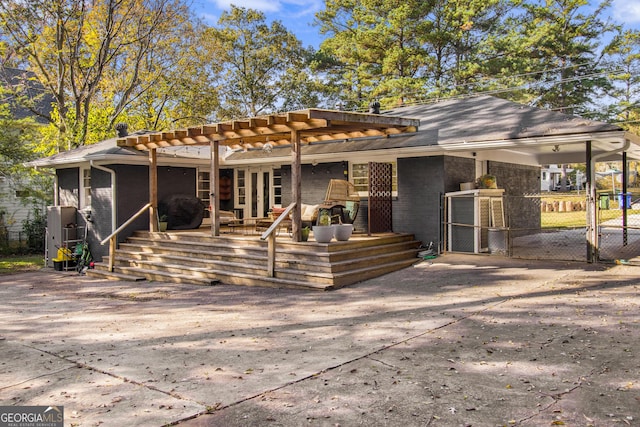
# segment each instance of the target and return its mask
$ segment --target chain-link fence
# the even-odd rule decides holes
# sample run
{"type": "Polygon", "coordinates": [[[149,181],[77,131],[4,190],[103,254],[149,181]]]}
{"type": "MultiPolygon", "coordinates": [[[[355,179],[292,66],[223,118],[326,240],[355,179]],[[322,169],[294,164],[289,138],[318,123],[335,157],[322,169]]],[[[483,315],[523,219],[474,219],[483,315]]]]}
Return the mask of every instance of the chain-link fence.
{"type": "Polygon", "coordinates": [[[586,194],[568,194],[551,192],[543,194],[532,194],[521,196],[506,196],[507,211],[510,224],[510,239],[509,252],[512,257],[532,259],[550,259],[580,261],[588,261],[588,247],[587,242],[588,220],[587,210],[588,202],[586,194]]]}
{"type": "Polygon", "coordinates": [[[581,261],[592,260],[589,255],[594,248],[598,261],[630,262],[635,258],[640,259],[640,200],[636,200],[629,192],[625,198],[617,194],[599,193],[596,205],[598,222],[597,227],[598,238],[593,248],[589,238],[590,227],[587,195],[571,193],[549,193],[518,196],[504,196],[497,190],[480,190],[475,193],[445,197],[444,250],[452,252],[463,252],[500,254],[518,258],[581,261]]]}
{"type": "Polygon", "coordinates": [[[602,261],[628,262],[636,258],[640,258],[640,197],[631,193],[621,194],[623,193],[599,193],[598,198],[598,242],[598,258],[602,261]]]}

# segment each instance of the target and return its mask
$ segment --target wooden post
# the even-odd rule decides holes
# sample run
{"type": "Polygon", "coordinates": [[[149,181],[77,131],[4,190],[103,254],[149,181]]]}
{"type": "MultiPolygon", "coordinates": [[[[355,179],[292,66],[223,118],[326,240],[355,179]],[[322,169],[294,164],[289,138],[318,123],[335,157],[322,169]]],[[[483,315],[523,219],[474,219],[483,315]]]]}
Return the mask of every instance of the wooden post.
{"type": "Polygon", "coordinates": [[[292,188],[292,202],[296,203],[295,207],[293,208],[291,217],[292,221],[292,240],[296,242],[301,241],[301,151],[300,132],[295,130],[291,132],[292,162],[292,180],[291,184],[292,188]]]}
{"type": "Polygon", "coordinates": [[[211,141],[210,146],[211,154],[210,177],[210,200],[211,232],[211,236],[220,236],[220,217],[218,197],[219,185],[219,141],[211,141]]]}
{"type": "Polygon", "coordinates": [[[111,238],[110,240],[109,253],[109,260],[108,271],[113,273],[115,261],[115,251],[117,243],[117,235],[114,234],[111,238]]]}
{"type": "Polygon", "coordinates": [[[276,237],[275,232],[271,232],[268,237],[268,254],[267,269],[268,277],[275,277],[275,268],[276,246],[276,237]]]}
{"type": "Polygon", "coordinates": [[[150,205],[149,212],[149,230],[152,232],[158,232],[158,209],[157,172],[157,153],[155,148],[151,148],[149,151],[149,201],[150,205]]]}

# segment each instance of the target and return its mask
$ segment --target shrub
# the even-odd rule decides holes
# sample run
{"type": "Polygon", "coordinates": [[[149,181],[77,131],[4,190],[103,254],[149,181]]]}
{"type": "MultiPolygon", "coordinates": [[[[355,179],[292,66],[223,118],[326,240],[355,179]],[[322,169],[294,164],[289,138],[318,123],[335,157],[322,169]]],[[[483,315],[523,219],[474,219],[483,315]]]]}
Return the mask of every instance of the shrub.
{"type": "Polygon", "coordinates": [[[33,212],[33,218],[30,217],[23,222],[23,230],[26,236],[27,250],[30,253],[44,253],[45,245],[46,223],[46,214],[39,209],[35,209],[33,212]]]}

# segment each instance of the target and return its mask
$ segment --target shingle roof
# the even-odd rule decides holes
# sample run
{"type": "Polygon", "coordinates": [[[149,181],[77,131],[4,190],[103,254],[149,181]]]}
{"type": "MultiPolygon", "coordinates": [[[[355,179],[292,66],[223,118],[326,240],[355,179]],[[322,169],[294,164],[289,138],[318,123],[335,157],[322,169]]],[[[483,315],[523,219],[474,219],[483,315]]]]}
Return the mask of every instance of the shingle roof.
{"type": "Polygon", "coordinates": [[[464,141],[484,141],[502,139],[512,139],[580,133],[623,130],[620,127],[606,123],[594,121],[553,111],[540,109],[485,95],[444,101],[426,105],[402,107],[384,113],[420,118],[419,133],[429,141],[441,144],[464,141]]]}
{"type": "MultiPolygon", "coordinates": [[[[409,135],[396,135],[384,138],[366,138],[309,144],[302,147],[302,154],[309,156],[345,152],[371,151],[389,149],[403,149],[419,147],[446,148],[450,146],[468,143],[487,143],[487,148],[491,142],[555,136],[590,134],[601,132],[622,131],[621,127],[548,110],[544,110],[486,95],[457,99],[447,100],[425,105],[400,107],[382,113],[391,115],[420,119],[420,124],[417,132],[409,135]]],[[[271,153],[265,153],[260,150],[237,151],[226,158],[230,161],[251,160],[288,155],[288,150],[279,148],[271,153]]]]}

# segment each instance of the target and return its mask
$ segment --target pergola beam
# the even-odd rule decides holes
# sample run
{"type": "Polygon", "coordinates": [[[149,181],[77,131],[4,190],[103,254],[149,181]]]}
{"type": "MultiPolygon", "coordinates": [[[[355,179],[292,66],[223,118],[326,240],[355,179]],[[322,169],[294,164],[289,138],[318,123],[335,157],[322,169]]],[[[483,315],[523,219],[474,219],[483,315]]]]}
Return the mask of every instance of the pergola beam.
{"type": "Polygon", "coordinates": [[[275,145],[283,145],[291,140],[291,133],[297,130],[301,144],[310,142],[356,138],[368,136],[381,136],[416,131],[420,120],[392,116],[314,109],[305,110],[204,125],[185,129],[135,136],[130,136],[117,140],[118,146],[131,147],[141,150],[184,145],[207,145],[216,140],[222,145],[247,149],[260,147],[269,142],[275,145]]]}

